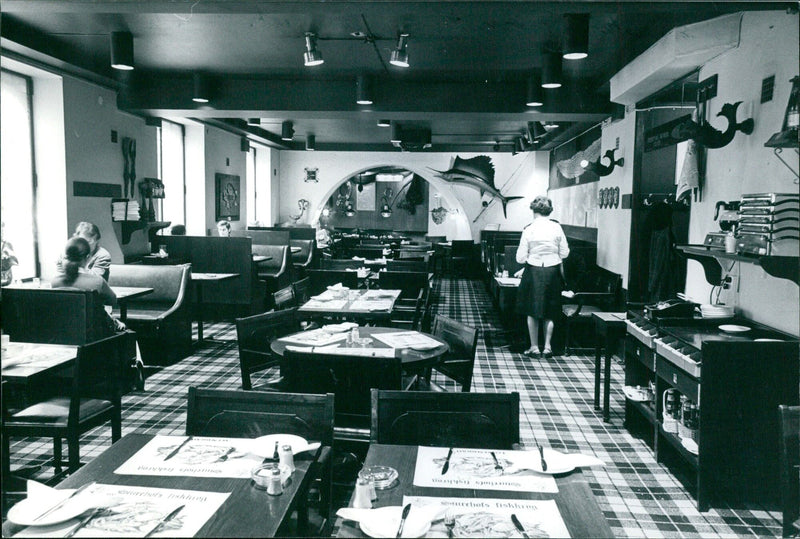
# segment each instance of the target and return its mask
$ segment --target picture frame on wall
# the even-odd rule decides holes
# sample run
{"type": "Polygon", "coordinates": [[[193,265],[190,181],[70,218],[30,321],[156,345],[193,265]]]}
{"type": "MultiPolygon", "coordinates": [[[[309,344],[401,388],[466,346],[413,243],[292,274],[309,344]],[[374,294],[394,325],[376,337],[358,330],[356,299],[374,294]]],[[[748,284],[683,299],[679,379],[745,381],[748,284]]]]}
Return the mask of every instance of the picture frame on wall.
{"type": "Polygon", "coordinates": [[[362,185],[360,190],[356,189],[356,208],[360,211],[375,211],[376,207],[376,185],[372,183],[370,184],[362,185]]]}
{"type": "Polygon", "coordinates": [[[241,194],[240,185],[240,176],[220,173],[215,173],[215,220],[227,219],[231,221],[238,221],[240,217],[241,194]]]}

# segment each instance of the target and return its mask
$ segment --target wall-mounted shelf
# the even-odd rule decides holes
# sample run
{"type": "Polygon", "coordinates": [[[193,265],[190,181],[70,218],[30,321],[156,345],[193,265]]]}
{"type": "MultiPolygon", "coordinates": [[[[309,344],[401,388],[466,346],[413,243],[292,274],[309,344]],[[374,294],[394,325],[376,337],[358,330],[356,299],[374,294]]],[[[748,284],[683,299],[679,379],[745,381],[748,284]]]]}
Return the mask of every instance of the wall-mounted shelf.
{"type": "Polygon", "coordinates": [[[763,268],[766,273],[774,277],[791,280],[796,284],[800,284],[800,257],[784,256],[751,256],[728,253],[711,249],[703,245],[677,245],[676,248],[688,258],[700,262],[704,269],[706,280],[713,285],[719,285],[721,278],[722,260],[735,261],[759,265],[763,268]]]}
{"type": "Polygon", "coordinates": [[[159,230],[164,228],[170,226],[171,222],[131,220],[129,221],[114,221],[113,224],[116,235],[122,244],[129,244],[132,233],[136,230],[145,230],[148,236],[148,240],[152,243],[154,234],[159,230]]]}

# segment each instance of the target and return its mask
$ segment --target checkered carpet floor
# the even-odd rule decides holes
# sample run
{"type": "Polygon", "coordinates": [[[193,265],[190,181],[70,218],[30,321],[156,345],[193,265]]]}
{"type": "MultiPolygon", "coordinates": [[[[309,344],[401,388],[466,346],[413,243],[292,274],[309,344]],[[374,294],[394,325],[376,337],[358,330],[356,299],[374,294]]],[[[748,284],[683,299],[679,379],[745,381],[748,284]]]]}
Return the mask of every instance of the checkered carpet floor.
{"type": "MultiPolygon", "coordinates": [[[[611,423],[603,423],[601,414],[593,408],[594,355],[559,356],[548,360],[527,358],[510,346],[511,336],[504,331],[499,316],[480,281],[442,278],[436,282],[438,312],[479,328],[480,332],[473,384],[475,392],[519,392],[521,400],[521,441],[529,445],[540,444],[567,451],[592,453],[608,464],[603,468],[589,468],[584,471],[613,532],[619,537],[780,537],[780,513],[753,506],[716,507],[704,513],[698,512],[694,498],[674,470],[656,462],[652,451],[642,439],[630,435],[623,426],[624,398],[621,389],[624,373],[618,357],[612,365],[611,423]]],[[[229,322],[206,326],[206,338],[212,338],[186,359],[147,378],[146,391],[129,393],[123,400],[123,433],[183,434],[185,426],[185,403],[188,386],[196,386],[235,389],[240,386],[235,329],[229,322]]],[[[52,476],[52,440],[29,438],[11,440],[12,469],[33,466],[43,467],[34,477],[44,480],[52,476]]],[[[110,427],[101,427],[87,433],[81,440],[81,460],[86,463],[110,446],[110,427]]],[[[435,380],[446,385],[444,378],[435,380]]]]}

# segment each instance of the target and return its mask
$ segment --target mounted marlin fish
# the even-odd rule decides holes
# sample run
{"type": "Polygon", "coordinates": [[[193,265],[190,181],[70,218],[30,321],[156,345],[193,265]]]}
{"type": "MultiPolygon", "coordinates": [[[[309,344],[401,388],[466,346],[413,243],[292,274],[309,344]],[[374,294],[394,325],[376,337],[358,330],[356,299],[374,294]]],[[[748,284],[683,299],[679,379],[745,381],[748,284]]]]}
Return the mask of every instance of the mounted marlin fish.
{"type": "Polygon", "coordinates": [[[498,198],[502,203],[504,217],[507,217],[506,211],[507,203],[525,197],[517,196],[511,196],[507,197],[501,194],[494,184],[494,167],[489,156],[482,155],[467,159],[462,159],[456,155],[449,170],[443,171],[432,169],[441,178],[450,183],[469,185],[480,190],[482,196],[485,192],[490,194],[493,198],[498,198]]]}

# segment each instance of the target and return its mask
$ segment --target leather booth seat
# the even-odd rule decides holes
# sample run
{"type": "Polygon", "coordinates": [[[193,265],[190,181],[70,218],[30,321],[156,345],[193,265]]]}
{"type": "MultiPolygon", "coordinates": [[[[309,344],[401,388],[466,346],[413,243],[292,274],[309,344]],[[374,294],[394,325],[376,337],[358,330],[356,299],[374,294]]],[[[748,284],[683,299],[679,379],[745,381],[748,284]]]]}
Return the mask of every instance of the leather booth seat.
{"type": "Polygon", "coordinates": [[[293,267],[298,278],[301,278],[305,276],[305,271],[313,267],[313,264],[315,252],[315,240],[299,239],[291,239],[289,243],[290,247],[296,248],[300,248],[299,252],[290,253],[293,267]]]}
{"type": "MultiPolygon", "coordinates": [[[[257,264],[257,273],[258,279],[266,283],[266,291],[267,303],[270,303],[270,299],[272,294],[281,289],[292,284],[292,268],[290,256],[290,249],[288,245],[268,245],[252,244],[252,251],[253,255],[261,255],[270,258],[257,264]]],[[[266,309],[271,308],[271,305],[265,305],[266,309]]]]}

